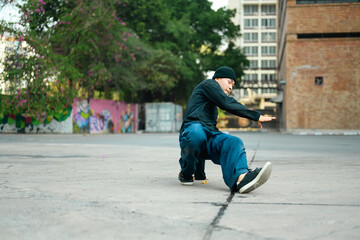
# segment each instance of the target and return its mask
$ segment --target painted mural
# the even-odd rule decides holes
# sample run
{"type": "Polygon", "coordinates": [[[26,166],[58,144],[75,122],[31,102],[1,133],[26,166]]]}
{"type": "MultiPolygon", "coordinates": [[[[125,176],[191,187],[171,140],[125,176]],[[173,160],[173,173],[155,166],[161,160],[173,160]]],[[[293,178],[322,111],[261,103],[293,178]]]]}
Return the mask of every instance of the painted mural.
{"type": "Polygon", "coordinates": [[[40,121],[32,117],[22,114],[0,113],[0,133],[72,133],[72,107],[69,107],[54,115],[48,115],[43,118],[40,121]]]}
{"type": "Polygon", "coordinates": [[[137,105],[135,104],[131,104],[123,103],[118,101],[106,100],[100,100],[92,99],[88,102],[87,100],[75,99],[73,107],[74,111],[73,118],[73,133],[89,133],[93,134],[112,133],[132,133],[136,131],[137,105]]]}
{"type": "Polygon", "coordinates": [[[39,120],[21,113],[17,114],[5,113],[0,113],[0,133],[84,133],[99,134],[108,133],[133,133],[136,131],[137,115],[137,105],[124,103],[118,101],[106,100],[97,100],[91,99],[89,103],[87,100],[79,100],[75,99],[72,107],[69,107],[58,113],[53,115],[46,115],[43,119],[39,120]]]}

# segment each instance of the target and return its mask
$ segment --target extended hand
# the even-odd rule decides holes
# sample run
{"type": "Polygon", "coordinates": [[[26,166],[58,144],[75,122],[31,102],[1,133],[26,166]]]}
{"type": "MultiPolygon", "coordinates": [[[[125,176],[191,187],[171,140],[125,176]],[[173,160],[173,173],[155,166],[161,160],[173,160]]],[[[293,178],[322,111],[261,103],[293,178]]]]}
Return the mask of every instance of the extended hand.
{"type": "Polygon", "coordinates": [[[257,123],[261,129],[262,127],[261,121],[262,122],[266,122],[271,121],[277,118],[275,117],[266,117],[262,115],[261,115],[258,121],[257,122],[257,123]]]}

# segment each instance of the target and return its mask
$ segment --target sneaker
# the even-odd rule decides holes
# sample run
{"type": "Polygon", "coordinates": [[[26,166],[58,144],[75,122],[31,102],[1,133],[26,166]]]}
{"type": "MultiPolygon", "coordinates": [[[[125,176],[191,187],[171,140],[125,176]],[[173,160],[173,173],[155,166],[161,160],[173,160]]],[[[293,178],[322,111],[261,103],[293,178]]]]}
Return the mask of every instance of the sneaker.
{"type": "Polygon", "coordinates": [[[199,181],[204,181],[209,179],[209,178],[205,176],[206,177],[196,177],[195,175],[194,180],[199,181]]]}
{"type": "Polygon", "coordinates": [[[198,178],[194,177],[195,182],[200,182],[200,180],[202,184],[206,184],[208,182],[209,178],[208,177],[202,178],[198,178]]]}
{"type": "Polygon", "coordinates": [[[235,187],[234,188],[235,191],[241,193],[248,193],[254,190],[259,187],[263,184],[269,179],[272,169],[272,164],[268,161],[264,166],[263,168],[257,168],[253,171],[249,171],[240,182],[236,183],[235,187]]]}
{"type": "Polygon", "coordinates": [[[193,177],[192,176],[190,177],[185,176],[180,170],[179,176],[178,174],[178,178],[181,184],[186,185],[193,185],[194,181],[193,177]]]}

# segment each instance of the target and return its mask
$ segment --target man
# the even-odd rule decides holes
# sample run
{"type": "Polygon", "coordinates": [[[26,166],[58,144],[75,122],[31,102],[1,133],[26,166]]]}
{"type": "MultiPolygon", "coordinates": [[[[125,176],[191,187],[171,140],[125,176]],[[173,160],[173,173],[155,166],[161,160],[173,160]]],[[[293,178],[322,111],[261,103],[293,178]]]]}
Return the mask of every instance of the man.
{"type": "Polygon", "coordinates": [[[238,102],[233,98],[228,96],[236,83],[236,77],[232,68],[224,66],[217,69],[212,79],[205,80],[195,87],[189,100],[186,108],[184,120],[180,130],[179,139],[181,151],[181,157],[179,161],[181,168],[178,178],[183,185],[192,185],[194,180],[205,180],[206,176],[204,171],[205,159],[209,159],[216,164],[221,165],[224,182],[233,192],[247,193],[252,191],[267,181],[271,174],[272,166],[269,161],[262,167],[249,172],[244,145],[240,138],[219,131],[216,126],[218,113],[217,107],[240,117],[248,118],[257,122],[260,127],[262,127],[261,122],[270,121],[276,118],[263,116],[257,111],[250,110],[238,102]]]}

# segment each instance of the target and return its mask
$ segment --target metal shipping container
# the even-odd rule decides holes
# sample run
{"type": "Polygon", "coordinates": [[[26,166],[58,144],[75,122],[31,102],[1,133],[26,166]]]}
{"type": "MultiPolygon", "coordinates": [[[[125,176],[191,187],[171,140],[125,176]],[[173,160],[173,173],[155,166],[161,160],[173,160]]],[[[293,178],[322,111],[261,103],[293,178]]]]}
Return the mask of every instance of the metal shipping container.
{"type": "Polygon", "coordinates": [[[179,131],[182,123],[182,118],[183,114],[182,107],[170,102],[165,103],[145,103],[145,120],[146,118],[145,131],[148,132],[175,132],[179,131]]]}

